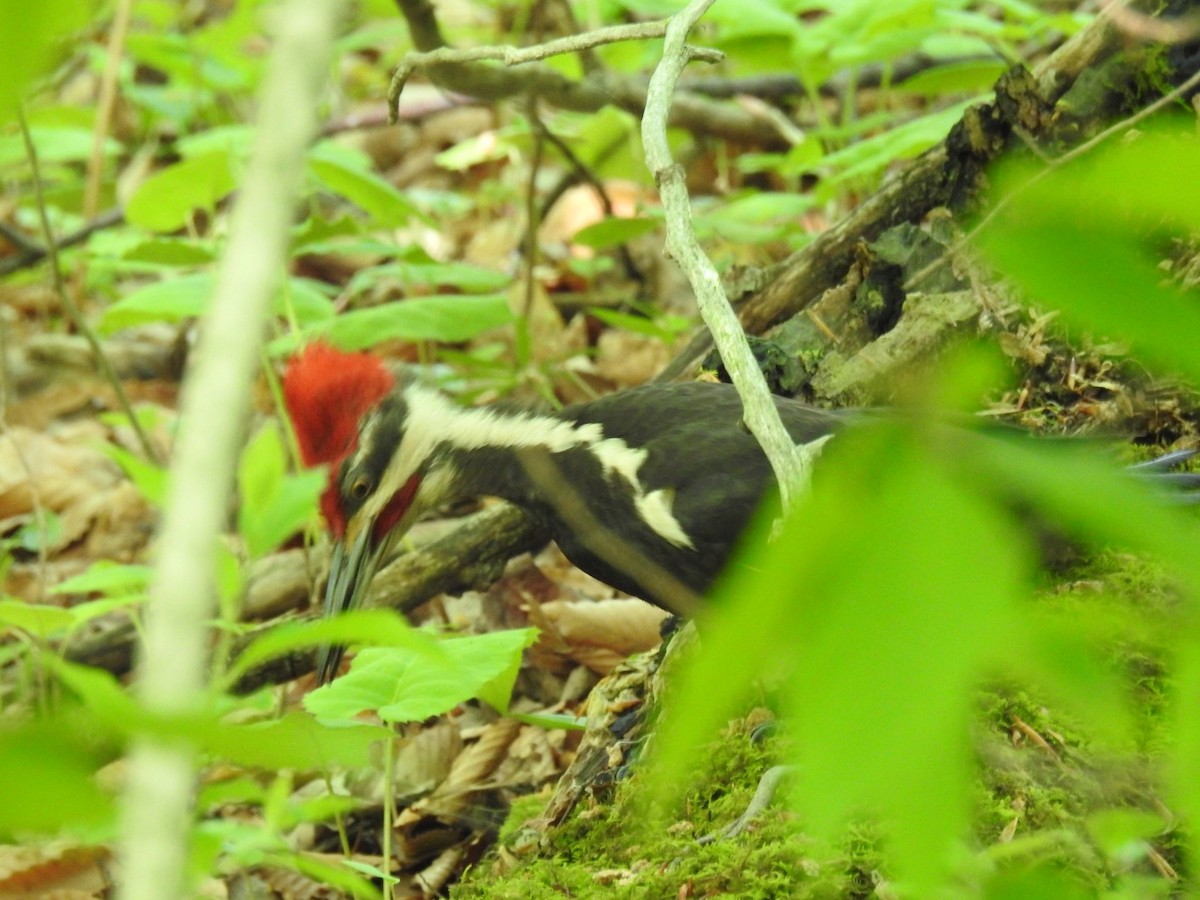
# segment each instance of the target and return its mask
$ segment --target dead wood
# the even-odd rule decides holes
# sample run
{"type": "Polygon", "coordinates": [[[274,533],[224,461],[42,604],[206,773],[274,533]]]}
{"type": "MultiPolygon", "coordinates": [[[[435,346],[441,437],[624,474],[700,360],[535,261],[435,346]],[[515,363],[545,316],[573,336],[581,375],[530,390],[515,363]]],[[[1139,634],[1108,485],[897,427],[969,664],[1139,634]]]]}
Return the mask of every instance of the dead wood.
{"type": "Polygon", "coordinates": [[[890,228],[902,223],[921,224],[929,213],[944,206],[958,215],[970,212],[981,199],[987,166],[1020,140],[1064,145],[1071,137],[1100,130],[1117,111],[1131,112],[1129,87],[1142,61],[1142,53],[1124,52],[1120,34],[1106,18],[1100,17],[1030,72],[1017,66],[999,79],[994,101],[969,108],[943,141],[925,152],[844,218],[780,265],[773,280],[749,299],[739,312],[747,333],[760,334],[800,311],[841,282],[854,260],[855,249],[860,243],[873,241],[890,228]],[[1083,78],[1100,66],[1108,73],[1104,79],[1083,78]],[[1086,104],[1071,92],[1077,85],[1089,95],[1086,104]]]}
{"type": "MultiPolygon", "coordinates": [[[[423,547],[400,556],[376,575],[366,604],[371,607],[389,607],[402,612],[411,611],[438,594],[486,587],[499,578],[508,559],[546,544],[546,536],[530,517],[512,505],[499,503],[463,519],[457,527],[423,547]]],[[[328,560],[301,550],[291,550],[269,556],[251,566],[243,612],[244,620],[269,620],[304,608],[322,583],[328,560]]],[[[96,621],[64,649],[68,659],[124,675],[131,668],[136,632],[130,615],[121,611],[96,621]]],[[[237,691],[248,692],[267,684],[284,682],[314,671],[314,653],[300,651],[275,660],[249,672],[237,685],[237,691]]],[[[234,657],[260,633],[268,624],[241,637],[235,644],[234,657]]]]}

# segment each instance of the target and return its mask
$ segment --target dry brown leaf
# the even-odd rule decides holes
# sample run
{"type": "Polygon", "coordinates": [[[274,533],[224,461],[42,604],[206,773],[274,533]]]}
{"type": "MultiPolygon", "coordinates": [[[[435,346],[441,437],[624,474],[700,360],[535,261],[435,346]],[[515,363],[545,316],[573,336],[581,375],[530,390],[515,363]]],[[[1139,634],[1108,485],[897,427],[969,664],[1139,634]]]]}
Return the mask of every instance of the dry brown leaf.
{"type": "Polygon", "coordinates": [[[430,797],[431,801],[458,794],[462,791],[480,786],[491,776],[502,760],[521,729],[521,724],[514,719],[502,718],[488,725],[478,739],[456,758],[448,776],[430,797]]]}
{"type": "Polygon", "coordinates": [[[627,658],[628,654],[622,654],[609,648],[580,646],[573,649],[570,655],[572,660],[601,676],[606,675],[627,658]]]}
{"type": "Polygon", "coordinates": [[[619,387],[632,387],[652,380],[666,365],[673,356],[670,346],[658,338],[617,329],[610,329],[601,333],[597,341],[595,365],[598,374],[619,387]]]}
{"type": "Polygon", "coordinates": [[[16,900],[20,898],[60,898],[64,900],[87,900],[103,896],[112,886],[104,867],[110,852],[104,847],[87,847],[58,842],[40,845],[24,846],[8,845],[0,846],[0,900],[16,900]]]}
{"type": "Polygon", "coordinates": [[[598,600],[614,598],[614,590],[605,583],[575,567],[561,552],[556,544],[550,544],[533,557],[534,565],[563,590],[559,592],[598,600]]]}
{"type": "Polygon", "coordinates": [[[414,876],[414,882],[422,888],[428,896],[436,896],[457,873],[461,862],[466,854],[467,848],[461,845],[448,848],[420,872],[414,876]]]}
{"type": "Polygon", "coordinates": [[[537,362],[547,362],[561,360],[586,349],[586,331],[568,328],[564,317],[541,284],[535,284],[532,292],[527,292],[525,283],[518,280],[508,292],[508,305],[514,316],[521,317],[526,323],[533,359],[537,362]]]}
{"type": "Polygon", "coordinates": [[[476,830],[479,822],[502,816],[502,804],[490,779],[521,728],[521,724],[512,719],[500,719],[485,727],[479,739],[458,756],[448,775],[429,796],[401,811],[397,817],[394,830],[399,858],[410,861],[427,859],[469,839],[476,830]]]}
{"type": "MultiPolygon", "coordinates": [[[[340,891],[311,877],[289,869],[270,867],[264,867],[254,870],[254,874],[274,895],[294,900],[332,900],[344,896],[340,891]]],[[[343,857],[326,854],[304,853],[300,856],[315,857],[327,864],[338,865],[345,861],[343,857]]],[[[373,865],[378,865],[379,860],[377,856],[373,865]]]]}
{"type": "Polygon", "coordinates": [[[20,399],[10,405],[7,414],[7,421],[14,426],[23,426],[40,430],[47,428],[56,418],[87,410],[95,400],[97,384],[81,379],[72,379],[40,390],[27,399],[20,399]]]}
{"type": "Polygon", "coordinates": [[[122,481],[95,498],[93,502],[80,504],[76,509],[87,537],[82,552],[90,559],[106,559],[118,562],[132,562],[140,558],[153,536],[158,518],[156,510],[130,481],[122,481]]]}
{"type": "Polygon", "coordinates": [[[88,562],[83,559],[60,559],[50,559],[44,566],[37,559],[30,562],[14,562],[6,569],[0,588],[5,594],[32,602],[44,603],[51,602],[46,595],[47,589],[67,579],[79,575],[88,568],[88,562]]]}
{"type": "Polygon", "coordinates": [[[36,503],[59,514],[93,497],[98,492],[114,486],[121,478],[116,466],[100,453],[89,447],[68,443],[25,428],[12,428],[0,436],[0,519],[31,515],[36,503]]]}
{"type": "MultiPolygon", "coordinates": [[[[571,243],[575,235],[584,228],[601,221],[606,217],[604,207],[594,188],[589,185],[577,185],[564,192],[553,205],[545,217],[539,229],[539,241],[544,245],[567,245],[571,254],[578,258],[591,258],[594,254],[592,248],[571,243]]],[[[612,206],[614,217],[629,218],[637,214],[639,202],[644,198],[644,192],[638,184],[626,181],[610,181],[603,184],[612,206]]]]}
{"type": "Polygon", "coordinates": [[[562,598],[565,593],[560,579],[552,577],[538,565],[526,554],[506,565],[504,576],[499,583],[509,599],[515,598],[515,602],[522,611],[524,606],[535,603],[539,604],[562,598]]]}
{"type": "Polygon", "coordinates": [[[561,756],[566,733],[562,731],[549,731],[541,727],[524,726],[510,747],[507,754],[493,774],[492,781],[507,786],[523,785],[535,790],[556,780],[562,769],[561,756]]]}
{"type": "Polygon", "coordinates": [[[429,728],[422,729],[399,748],[394,765],[394,776],[397,794],[401,795],[427,793],[443,782],[450,774],[463,749],[463,740],[457,722],[443,720],[429,728]]]}
{"type": "Polygon", "coordinates": [[[58,515],[57,528],[47,539],[45,550],[56,557],[50,565],[16,566],[6,574],[5,589],[19,596],[40,597],[45,586],[75,574],[95,557],[126,563],[140,558],[153,533],[156,517],[152,508],[110,460],[91,446],[107,432],[96,423],[81,423],[50,436],[19,427],[0,435],[0,530],[7,531],[36,520],[36,507],[58,515]]]}
{"type": "Polygon", "coordinates": [[[521,237],[521,229],[510,220],[501,219],[479,224],[473,231],[462,254],[465,262],[498,271],[507,271],[511,260],[517,252],[517,243],[521,237]]]}
{"type": "Polygon", "coordinates": [[[643,601],[634,599],[612,599],[596,602],[559,600],[541,604],[536,623],[555,637],[541,641],[533,649],[551,653],[566,644],[566,652],[570,658],[604,675],[631,654],[651,649],[661,641],[661,623],[669,613],[643,601]]]}

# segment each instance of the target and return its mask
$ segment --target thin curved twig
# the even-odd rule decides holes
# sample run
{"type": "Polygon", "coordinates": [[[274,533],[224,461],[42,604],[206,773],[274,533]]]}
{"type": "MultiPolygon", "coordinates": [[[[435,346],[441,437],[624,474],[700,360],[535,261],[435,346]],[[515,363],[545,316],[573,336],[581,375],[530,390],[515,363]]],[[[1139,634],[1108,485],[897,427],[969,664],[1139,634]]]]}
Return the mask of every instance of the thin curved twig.
{"type": "Polygon", "coordinates": [[[156,464],[160,462],[158,455],[134,412],[131,402],[118,376],[103,349],[99,340],[64,284],[58,258],[57,246],[47,212],[38,156],[23,110],[18,113],[19,125],[32,172],[36,204],[50,266],[53,285],[60,304],[76,329],[85,337],[98,368],[115,392],[119,404],[137,438],[145,457],[156,464]]]}
{"type": "Polygon", "coordinates": [[[414,51],[405,55],[392,77],[388,92],[389,121],[395,123],[398,119],[398,103],[405,84],[417,70],[442,64],[461,64],[485,61],[498,61],[509,67],[547,59],[560,55],[579,52],[612,43],[664,37],[669,20],[658,20],[651,22],[611,26],[564,37],[525,47],[499,45],[464,48],[441,47],[424,52],[414,51]]]}
{"type": "MultiPolygon", "coordinates": [[[[407,23],[414,45],[424,56],[422,67],[437,86],[485,100],[503,100],[531,94],[558,108],[590,113],[610,105],[641,118],[646,104],[646,85],[638,78],[597,70],[576,81],[547,65],[531,62],[517,68],[482,65],[454,56],[459,53],[481,53],[484,59],[504,61],[508,50],[531,54],[545,53],[539,47],[519,48],[493,47],[459,51],[447,47],[432,7],[428,0],[395,0],[407,23]]],[[[714,101],[700,95],[677,93],[671,109],[671,125],[699,133],[778,147],[786,143],[772,122],[733,103],[714,101]]],[[[556,41],[546,45],[558,52],[568,52],[556,41]]],[[[402,85],[393,80],[393,92],[397,98],[402,85]]],[[[412,75],[398,70],[396,76],[403,81],[412,75]]],[[[613,34],[606,28],[589,34],[613,34]]],[[[587,34],[569,40],[588,41],[587,34]]],[[[644,23],[647,30],[658,23],[644,23]]],[[[577,47],[587,49],[584,42],[577,47]]]]}
{"type": "MultiPolygon", "coordinates": [[[[0,278],[25,268],[38,264],[49,255],[49,249],[27,238],[13,239],[16,233],[10,235],[7,229],[4,235],[22,249],[20,253],[0,260],[0,278]]],[[[61,250],[82,243],[96,232],[122,224],[124,220],[124,211],[119,208],[112,208],[100,214],[75,231],[61,237],[55,242],[56,248],[61,250]]]]}
{"type": "Polygon", "coordinates": [[[112,24],[109,30],[105,67],[101,78],[92,146],[88,159],[83,210],[85,218],[94,218],[98,209],[104,162],[104,145],[109,133],[118,94],[117,87],[131,16],[132,0],[120,0],[116,5],[112,24]]]}
{"type": "Polygon", "coordinates": [[[642,126],[642,136],[646,162],[658,186],[666,224],[666,253],[676,261],[691,284],[701,311],[744,406],[746,425],[758,440],[770,462],[780,488],[784,509],[789,511],[808,487],[812,463],[819,452],[820,444],[797,448],[782,424],[762,374],[750,350],[742,328],[728,302],[717,271],[696,240],[691,218],[690,202],[682,168],[673,161],[667,138],[667,122],[674,86],[686,64],[693,59],[706,58],[685,42],[690,30],[714,0],[694,0],[671,20],[664,43],[663,56],[651,79],[642,126]]]}

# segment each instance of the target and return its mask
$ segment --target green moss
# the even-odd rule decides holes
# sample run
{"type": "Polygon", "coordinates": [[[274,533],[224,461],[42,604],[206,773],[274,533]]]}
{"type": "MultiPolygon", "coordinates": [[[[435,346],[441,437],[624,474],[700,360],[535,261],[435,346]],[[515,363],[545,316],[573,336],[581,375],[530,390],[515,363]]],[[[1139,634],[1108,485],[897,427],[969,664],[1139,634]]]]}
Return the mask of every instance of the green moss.
{"type": "Polygon", "coordinates": [[[1132,102],[1141,104],[1140,98],[1146,97],[1153,99],[1169,93],[1174,87],[1173,81],[1179,74],[1177,67],[1171,63],[1166,45],[1149,44],[1140,48],[1133,74],[1135,92],[1132,102]]]}
{"type": "Polygon", "coordinates": [[[504,849],[471,872],[452,892],[454,898],[530,898],[571,896],[670,897],[687,883],[692,896],[726,895],[742,898],[839,898],[871,895],[878,881],[882,858],[875,840],[866,829],[851,830],[839,847],[804,836],[794,816],[777,804],[765,811],[741,836],[702,845],[697,839],[736,820],[748,806],[762,774],[773,764],[779,751],[777,740],[755,743],[739,724],[711,745],[708,770],[697,774],[680,807],[658,821],[648,818],[638,801],[640,786],[637,774],[621,784],[608,796],[589,800],[552,834],[542,850],[531,850],[522,823],[540,812],[546,798],[524,798],[516,805],[501,835],[504,849]]]}
{"type": "MultiPolygon", "coordinates": [[[[1101,553],[1074,568],[1036,600],[1040,612],[1083,630],[1095,655],[1128,690],[1132,735],[1118,741],[1057,698],[1043,695],[1038,686],[1010,676],[978,691],[974,746],[978,760],[972,833],[965,837],[947,897],[1170,897],[1173,888],[1144,855],[1118,859],[1092,831],[1098,816],[1155,814],[1160,776],[1156,761],[1168,730],[1166,708],[1173,689],[1167,650],[1185,618],[1175,585],[1155,564],[1124,553],[1101,553]]],[[[657,821],[648,820],[638,800],[642,786],[637,775],[586,802],[539,846],[522,823],[539,816],[546,796],[520,798],[501,835],[503,849],[484,861],[451,893],[454,898],[673,897],[686,885],[688,896],[843,898],[904,895],[903,885],[891,885],[884,836],[868,822],[857,822],[829,841],[806,833],[800,820],[777,803],[740,836],[703,846],[696,839],[733,821],[746,809],[763,771],[788,757],[789,746],[778,737],[758,745],[749,739],[746,723],[736,723],[706,750],[707,769],[687,775],[690,785],[681,804],[657,821]]],[[[1185,838],[1178,830],[1149,836],[1157,854],[1182,873],[1186,872],[1185,838]]]]}

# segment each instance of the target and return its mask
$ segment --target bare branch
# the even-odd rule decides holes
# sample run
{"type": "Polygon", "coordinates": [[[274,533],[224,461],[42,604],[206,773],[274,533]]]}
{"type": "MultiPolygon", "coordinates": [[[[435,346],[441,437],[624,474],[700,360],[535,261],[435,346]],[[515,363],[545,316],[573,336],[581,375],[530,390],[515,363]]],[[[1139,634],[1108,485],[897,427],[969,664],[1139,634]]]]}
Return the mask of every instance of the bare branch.
{"type": "MultiPolygon", "coordinates": [[[[644,110],[647,89],[638,78],[597,71],[580,80],[569,79],[555,69],[536,63],[548,45],[556,53],[573,51],[561,48],[566,41],[590,41],[589,35],[614,33],[610,28],[529,48],[487,47],[460,51],[447,48],[428,0],[396,0],[423,60],[421,67],[430,80],[442,88],[486,100],[498,100],[530,95],[562,109],[589,112],[611,105],[640,117],[644,110]],[[481,53],[483,59],[504,62],[508,52],[532,55],[519,69],[485,65],[455,55],[481,53]]],[[[770,146],[786,145],[774,123],[762,116],[731,103],[718,102],[693,94],[678,94],[672,107],[670,124],[700,133],[770,146]]],[[[394,115],[399,95],[412,72],[402,63],[393,79],[389,94],[390,115],[394,115]]],[[[644,26],[619,26],[623,28],[650,28],[662,23],[648,23],[644,26]]],[[[713,61],[712,51],[700,51],[707,58],[713,61]]],[[[578,49],[589,49],[585,42],[578,49]]]]}
{"type": "MultiPolygon", "coordinates": [[[[15,239],[6,229],[5,236],[20,248],[21,252],[13,256],[0,259],[0,277],[4,276],[39,263],[49,254],[47,248],[29,239],[15,239]]],[[[124,223],[124,211],[116,207],[102,213],[75,231],[56,240],[55,245],[59,250],[85,242],[93,233],[124,223]]]]}
{"type": "MultiPolygon", "coordinates": [[[[393,76],[388,90],[389,121],[394,124],[399,118],[399,98],[407,81],[418,69],[447,64],[463,64],[484,61],[498,61],[509,67],[547,59],[559,55],[579,52],[607,44],[625,41],[660,38],[664,36],[669,20],[660,20],[652,22],[612,26],[565,37],[526,47],[502,46],[486,46],[460,49],[444,47],[424,52],[411,52],[405,55],[393,76]]],[[[717,51],[696,51],[712,63],[724,57],[717,51]]]]}
{"type": "Polygon", "coordinates": [[[692,226],[690,203],[682,169],[672,159],[667,138],[667,124],[673,89],[685,65],[699,55],[685,43],[688,32],[714,0],[694,0],[671,21],[665,39],[663,56],[650,81],[642,132],[646,163],[658,186],[666,220],[666,251],[684,272],[695,293],[700,311],[744,404],[746,424],[764,449],[779,483],[785,510],[792,508],[797,495],[809,482],[809,470],[818,448],[796,447],[783,425],[739,323],[726,298],[718,273],[699,245],[692,226]]]}

